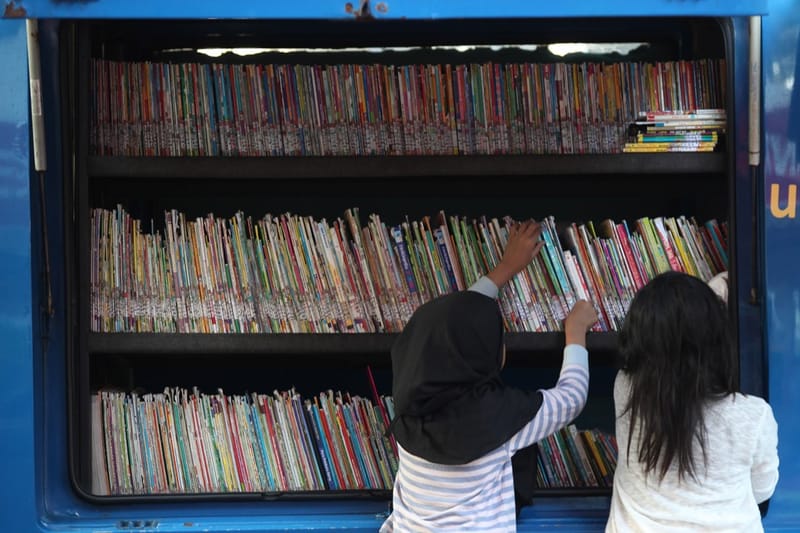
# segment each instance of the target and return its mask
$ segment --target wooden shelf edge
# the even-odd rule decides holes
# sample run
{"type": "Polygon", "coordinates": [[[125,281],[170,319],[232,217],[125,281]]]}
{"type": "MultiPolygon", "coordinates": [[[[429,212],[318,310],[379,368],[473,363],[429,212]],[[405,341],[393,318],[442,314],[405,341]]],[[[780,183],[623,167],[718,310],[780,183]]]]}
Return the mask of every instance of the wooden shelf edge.
{"type": "Polygon", "coordinates": [[[582,488],[578,487],[571,488],[545,488],[535,489],[533,493],[534,497],[572,497],[576,496],[580,497],[597,496],[606,496],[610,497],[612,493],[612,488],[608,487],[586,487],[582,488]]]}
{"type": "Polygon", "coordinates": [[[545,176],[575,174],[683,174],[724,172],[726,167],[726,154],[719,152],[706,153],[519,155],[429,156],[317,156],[295,157],[139,157],[93,156],[88,158],[88,175],[100,179],[135,178],[234,178],[257,179],[282,178],[381,178],[421,176],[452,176],[456,177],[494,175],[545,176]]]}
{"type": "Polygon", "coordinates": [[[122,503],[126,504],[137,503],[157,503],[199,501],[259,501],[292,500],[296,501],[358,499],[363,500],[387,500],[392,498],[392,491],[385,489],[344,489],[338,490],[255,492],[178,493],[170,494],[103,495],[90,495],[89,499],[95,503],[103,504],[122,503]]]}
{"type": "MultiPolygon", "coordinates": [[[[113,495],[103,496],[92,495],[90,499],[96,503],[137,503],[203,501],[238,500],[252,501],[273,500],[337,500],[346,499],[389,500],[392,496],[392,491],[384,489],[366,489],[362,490],[297,491],[275,492],[240,492],[188,494],[189,493],[175,494],[113,495]]],[[[534,490],[534,497],[575,497],[610,496],[612,489],[595,487],[587,488],[543,488],[534,490]]]]}
{"type": "MultiPolygon", "coordinates": [[[[345,355],[388,354],[397,334],[368,333],[350,334],[229,334],[169,333],[90,333],[88,337],[89,353],[125,355],[262,355],[272,354],[293,355],[345,355]]],[[[508,352],[558,352],[564,347],[564,335],[560,332],[542,333],[507,333],[505,338],[508,352]]],[[[587,337],[587,347],[589,351],[612,352],[616,350],[616,332],[589,333],[587,337]]]]}

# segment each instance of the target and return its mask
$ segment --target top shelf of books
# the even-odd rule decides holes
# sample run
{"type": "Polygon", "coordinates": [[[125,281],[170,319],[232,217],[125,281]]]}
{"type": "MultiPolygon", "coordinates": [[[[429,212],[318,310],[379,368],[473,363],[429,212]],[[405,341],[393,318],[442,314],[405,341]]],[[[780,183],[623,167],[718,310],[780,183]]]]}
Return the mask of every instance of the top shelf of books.
{"type": "MultiPolygon", "coordinates": [[[[592,172],[597,164],[603,172],[648,172],[685,165],[691,171],[708,171],[696,162],[719,160],[675,156],[719,151],[726,128],[725,59],[707,59],[665,61],[442,64],[256,64],[127,62],[93,59],[89,75],[88,155],[98,157],[158,158],[158,168],[165,160],[199,158],[196,167],[202,169],[209,158],[222,157],[216,168],[228,168],[230,158],[254,158],[252,162],[235,163],[270,173],[282,165],[314,174],[314,164],[335,175],[370,174],[392,168],[400,175],[469,174],[476,157],[492,162],[490,174],[543,172],[551,174],[592,172]],[[332,162],[351,157],[353,169],[328,169],[332,162]],[[608,156],[674,153],[669,159],[608,156]],[[561,164],[554,159],[565,155],[580,156],[561,164]],[[312,159],[313,163],[294,163],[285,159],[312,159]]],[[[96,175],[114,175],[112,158],[108,171],[96,175]]]]}

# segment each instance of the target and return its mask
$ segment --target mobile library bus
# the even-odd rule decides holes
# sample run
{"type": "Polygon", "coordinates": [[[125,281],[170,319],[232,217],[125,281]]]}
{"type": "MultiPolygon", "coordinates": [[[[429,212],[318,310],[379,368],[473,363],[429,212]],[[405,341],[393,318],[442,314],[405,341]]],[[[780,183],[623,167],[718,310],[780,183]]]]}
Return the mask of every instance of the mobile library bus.
{"type": "Polygon", "coordinates": [[[536,498],[519,518],[519,530],[602,531],[607,516],[614,456],[612,394],[617,325],[636,287],[659,270],[680,269],[705,278],[727,269],[742,390],[768,398],[779,424],[780,482],[763,518],[767,531],[800,531],[800,418],[800,364],[800,192],[800,2],[789,0],[503,3],[443,0],[439,2],[310,0],[304,3],[6,0],[0,26],[0,333],[4,348],[0,357],[0,517],[5,531],[376,531],[390,510],[394,449],[382,433],[391,414],[388,348],[415,306],[435,295],[463,288],[494,261],[504,238],[503,216],[548,220],[547,251],[501,296],[509,348],[508,380],[531,386],[553,382],[560,359],[560,321],[571,300],[586,294],[601,308],[602,324],[588,339],[592,373],[589,400],[573,431],[541,446],[536,498]]]}

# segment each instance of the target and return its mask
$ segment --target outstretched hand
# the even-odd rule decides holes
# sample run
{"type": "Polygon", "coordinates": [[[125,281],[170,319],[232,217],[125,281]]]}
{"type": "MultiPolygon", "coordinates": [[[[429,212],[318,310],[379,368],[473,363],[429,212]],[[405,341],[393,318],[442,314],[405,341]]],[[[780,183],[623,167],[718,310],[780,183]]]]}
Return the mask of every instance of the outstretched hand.
{"type": "Polygon", "coordinates": [[[509,229],[509,237],[502,258],[496,267],[487,275],[495,284],[499,288],[509,281],[516,274],[528,266],[540,251],[544,243],[540,239],[542,229],[540,224],[532,220],[519,223],[514,222],[509,229]]]}
{"type": "Polygon", "coordinates": [[[585,347],[586,339],[586,333],[598,320],[598,316],[597,312],[591,303],[585,300],[578,300],[575,304],[564,321],[564,327],[566,338],[566,344],[578,344],[585,347]]]}

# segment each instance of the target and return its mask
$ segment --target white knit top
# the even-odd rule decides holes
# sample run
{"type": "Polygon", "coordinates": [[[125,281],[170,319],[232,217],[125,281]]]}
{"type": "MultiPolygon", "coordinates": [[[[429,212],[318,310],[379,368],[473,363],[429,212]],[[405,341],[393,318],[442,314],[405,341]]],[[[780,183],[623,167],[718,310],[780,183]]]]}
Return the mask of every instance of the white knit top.
{"type": "Polygon", "coordinates": [[[679,480],[674,462],[663,481],[655,474],[646,477],[638,461],[636,432],[627,455],[630,417],[628,413],[621,416],[630,394],[630,380],[623,371],[617,374],[614,390],[615,409],[617,414],[616,432],[619,454],[614,480],[612,501],[606,532],[640,532],[657,533],[718,532],[743,533],[763,531],[757,504],[771,497],[778,479],[777,426],[771,407],[761,398],[739,394],[732,395],[709,403],[705,411],[707,468],[703,467],[702,453],[696,449],[697,481],[688,476],[679,480]]]}

